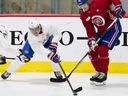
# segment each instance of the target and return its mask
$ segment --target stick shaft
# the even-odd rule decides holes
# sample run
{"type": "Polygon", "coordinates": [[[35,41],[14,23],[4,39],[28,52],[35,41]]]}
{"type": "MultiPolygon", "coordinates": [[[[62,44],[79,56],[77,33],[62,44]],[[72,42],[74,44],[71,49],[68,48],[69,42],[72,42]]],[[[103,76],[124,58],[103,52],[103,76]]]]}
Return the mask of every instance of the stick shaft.
{"type": "Polygon", "coordinates": [[[68,82],[69,86],[71,89],[74,95],[74,91],[72,86],[68,78],[67,77],[65,72],[61,64],[59,63],[58,63],[65,77],[67,82],[68,82]]]}

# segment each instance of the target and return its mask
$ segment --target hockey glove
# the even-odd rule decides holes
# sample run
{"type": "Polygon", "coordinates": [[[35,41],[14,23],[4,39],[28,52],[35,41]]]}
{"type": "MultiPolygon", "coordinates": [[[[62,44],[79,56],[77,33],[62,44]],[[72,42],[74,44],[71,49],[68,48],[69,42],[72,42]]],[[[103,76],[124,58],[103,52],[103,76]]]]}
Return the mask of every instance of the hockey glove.
{"type": "Polygon", "coordinates": [[[126,13],[122,7],[122,4],[121,3],[116,6],[114,11],[112,12],[113,16],[117,17],[118,18],[123,18],[124,17],[126,13]]]}
{"type": "Polygon", "coordinates": [[[0,55],[0,65],[5,64],[6,64],[6,57],[2,55],[0,55]]]}
{"type": "Polygon", "coordinates": [[[60,57],[57,53],[56,55],[56,52],[51,51],[48,55],[48,58],[55,63],[59,63],[60,61],[60,57]]]}
{"type": "Polygon", "coordinates": [[[88,41],[88,45],[90,49],[90,50],[95,51],[98,49],[98,44],[96,44],[96,39],[94,38],[89,38],[88,41]]]}
{"type": "Polygon", "coordinates": [[[21,62],[26,63],[30,61],[32,59],[29,57],[24,55],[24,53],[22,49],[19,49],[20,53],[20,54],[21,55],[17,56],[21,62]]]}
{"type": "Polygon", "coordinates": [[[49,48],[50,51],[52,51],[56,52],[57,50],[58,44],[55,42],[51,42],[49,48]]]}

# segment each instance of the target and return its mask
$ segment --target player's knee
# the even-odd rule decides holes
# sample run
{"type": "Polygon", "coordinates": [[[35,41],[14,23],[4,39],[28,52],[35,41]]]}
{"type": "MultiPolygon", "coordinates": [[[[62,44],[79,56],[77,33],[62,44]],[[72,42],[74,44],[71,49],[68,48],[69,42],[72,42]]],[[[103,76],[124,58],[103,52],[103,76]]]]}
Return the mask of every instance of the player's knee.
{"type": "Polygon", "coordinates": [[[109,56],[109,52],[108,54],[109,51],[109,48],[107,46],[103,45],[101,45],[98,50],[98,56],[101,57],[108,57],[109,56]]]}
{"type": "Polygon", "coordinates": [[[88,56],[89,56],[90,60],[92,61],[97,60],[98,56],[97,52],[91,51],[88,56]]]}

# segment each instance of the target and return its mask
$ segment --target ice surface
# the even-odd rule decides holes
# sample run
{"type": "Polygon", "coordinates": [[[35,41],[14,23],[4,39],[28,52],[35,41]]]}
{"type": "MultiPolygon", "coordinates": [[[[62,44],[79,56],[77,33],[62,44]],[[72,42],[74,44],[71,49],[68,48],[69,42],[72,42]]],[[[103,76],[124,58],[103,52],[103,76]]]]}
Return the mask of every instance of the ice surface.
{"type": "MultiPolygon", "coordinates": [[[[67,82],[61,83],[53,83],[49,81],[49,78],[54,76],[53,73],[14,73],[6,80],[2,80],[0,77],[0,96],[73,96],[72,92],[69,87],[67,82]]],[[[71,75],[70,79],[69,79],[74,89],[75,89],[81,86],[83,87],[83,90],[78,93],[78,96],[128,96],[128,74],[108,74],[108,76],[107,85],[103,86],[98,86],[90,85],[90,83],[89,78],[94,74],[76,74],[76,73],[71,75]]]]}

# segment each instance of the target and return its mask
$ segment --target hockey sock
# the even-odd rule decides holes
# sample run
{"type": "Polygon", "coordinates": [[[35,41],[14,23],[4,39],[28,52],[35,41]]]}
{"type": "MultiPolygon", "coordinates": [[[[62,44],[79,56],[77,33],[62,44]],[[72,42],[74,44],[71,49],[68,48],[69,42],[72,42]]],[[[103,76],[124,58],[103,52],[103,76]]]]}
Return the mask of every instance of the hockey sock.
{"type": "Polygon", "coordinates": [[[7,71],[8,73],[12,73],[16,71],[19,67],[23,65],[23,63],[18,59],[17,59],[13,61],[12,62],[8,68],[7,71]]]}
{"type": "Polygon", "coordinates": [[[107,46],[101,45],[99,48],[98,53],[99,63],[101,68],[101,72],[107,73],[108,71],[109,59],[108,55],[109,57],[108,53],[109,49],[107,46]]]}
{"type": "Polygon", "coordinates": [[[98,59],[98,52],[96,51],[97,52],[92,51],[89,53],[89,57],[90,59],[92,64],[96,71],[100,72],[100,65],[98,59]]]}
{"type": "Polygon", "coordinates": [[[53,70],[54,70],[54,72],[60,71],[61,70],[59,64],[57,63],[55,63],[51,61],[53,70]]]}
{"type": "Polygon", "coordinates": [[[99,60],[101,68],[101,72],[107,73],[108,71],[109,59],[108,57],[100,57],[99,60]]]}

